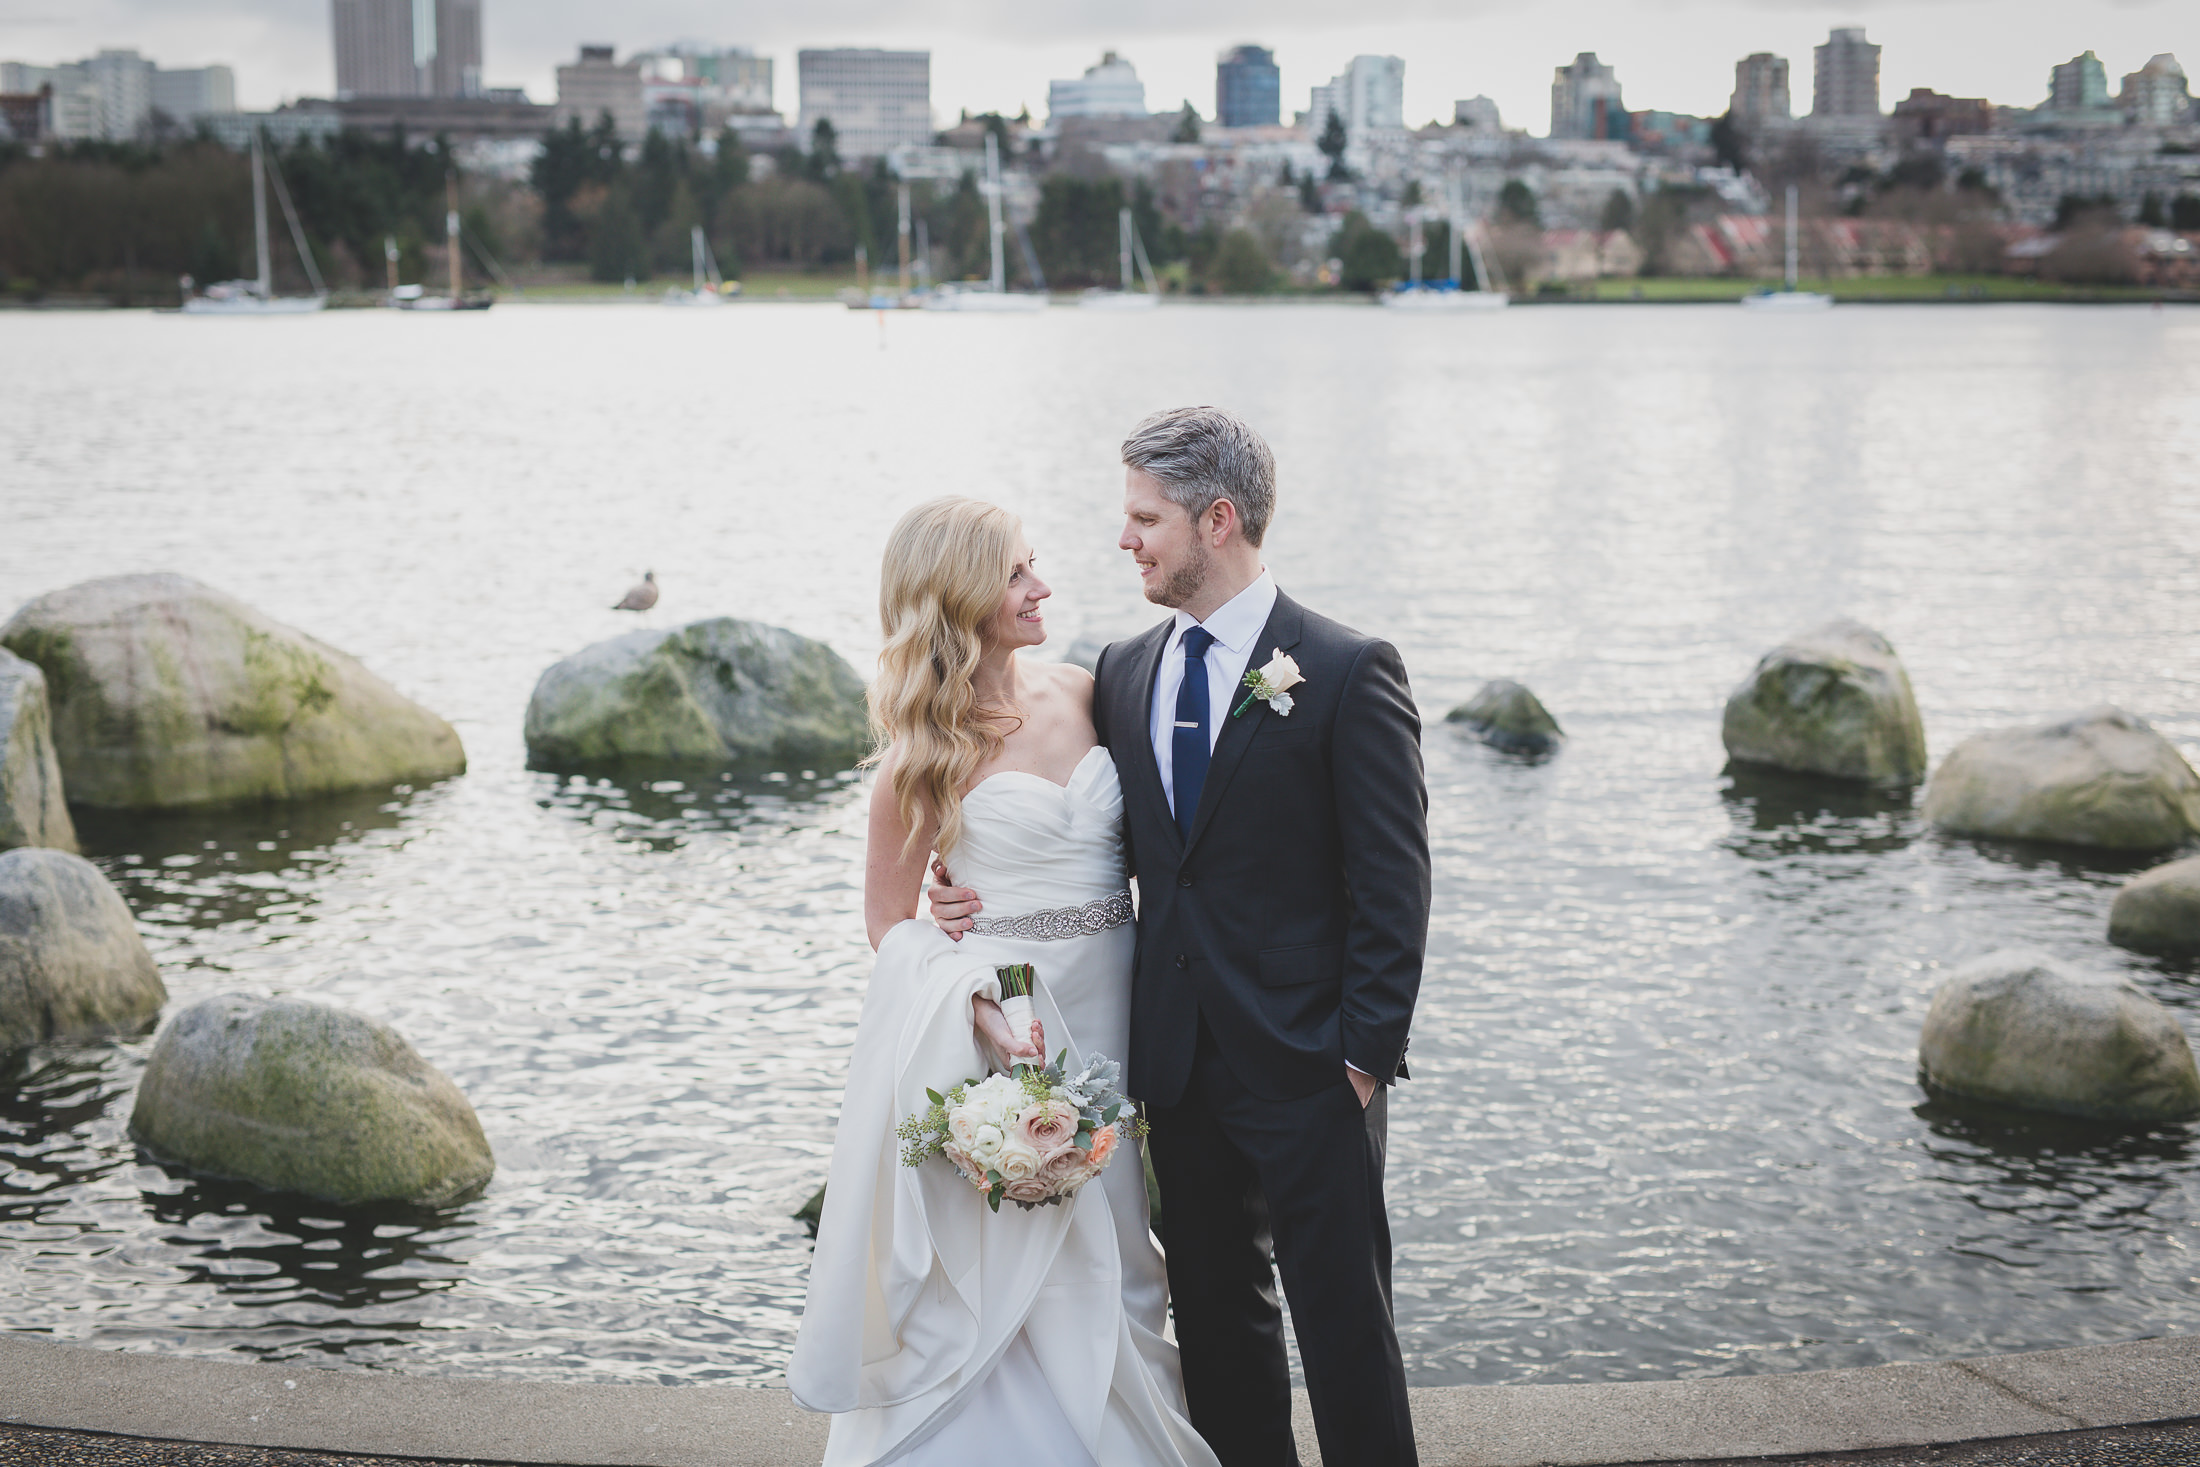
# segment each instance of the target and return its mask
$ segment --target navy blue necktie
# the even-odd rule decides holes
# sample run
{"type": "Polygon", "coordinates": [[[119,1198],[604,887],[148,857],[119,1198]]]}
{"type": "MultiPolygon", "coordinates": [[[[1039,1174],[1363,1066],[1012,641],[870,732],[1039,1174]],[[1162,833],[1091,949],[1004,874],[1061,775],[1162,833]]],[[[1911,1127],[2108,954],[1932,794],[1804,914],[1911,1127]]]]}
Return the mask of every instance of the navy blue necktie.
{"type": "Polygon", "coordinates": [[[1209,689],[1204,657],[1216,636],[1196,624],[1184,632],[1182,643],[1186,659],[1176,705],[1172,744],[1172,776],[1175,816],[1181,834],[1188,841],[1210,759],[1209,689]]]}

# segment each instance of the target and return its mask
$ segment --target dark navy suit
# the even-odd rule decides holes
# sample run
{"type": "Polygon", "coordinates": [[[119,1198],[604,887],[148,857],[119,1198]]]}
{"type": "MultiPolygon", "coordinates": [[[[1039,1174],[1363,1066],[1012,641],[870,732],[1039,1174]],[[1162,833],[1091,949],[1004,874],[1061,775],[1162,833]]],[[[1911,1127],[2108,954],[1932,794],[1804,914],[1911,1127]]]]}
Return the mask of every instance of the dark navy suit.
{"type": "Polygon", "coordinates": [[[1222,723],[1187,837],[1173,817],[1150,744],[1153,690],[1173,622],[1106,648],[1096,668],[1094,720],[1124,785],[1128,852],[1141,894],[1127,1089],[1149,1107],[1177,1335],[1193,1422],[1228,1467],[1295,1464],[1287,1365],[1270,1261],[1271,1250],[1289,1299],[1326,1467],[1416,1462],[1390,1302],[1390,1241],[1382,1191],[1387,1090],[1362,1111],[1345,1072],[1347,1063],[1387,1084],[1401,1076],[1429,923],[1430,871],[1418,715],[1396,650],[1279,596],[1251,656],[1256,668],[1277,648],[1293,655],[1304,677],[1287,717],[1258,701],[1234,717],[1242,693],[1212,715],[1222,723]]]}

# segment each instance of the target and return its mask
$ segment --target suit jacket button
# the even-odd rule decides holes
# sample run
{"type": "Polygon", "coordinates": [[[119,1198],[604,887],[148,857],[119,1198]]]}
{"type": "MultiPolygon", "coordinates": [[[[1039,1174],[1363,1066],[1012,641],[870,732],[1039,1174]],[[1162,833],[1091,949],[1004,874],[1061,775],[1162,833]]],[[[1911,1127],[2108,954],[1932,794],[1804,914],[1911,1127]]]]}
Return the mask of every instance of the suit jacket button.
{"type": "Polygon", "coordinates": [[[1188,873],[1180,873],[1177,879],[1178,886],[1188,888],[1193,885],[1193,877],[1188,873]]]}
{"type": "Polygon", "coordinates": [[[1175,959],[1175,966],[1179,969],[1188,969],[1188,958],[1182,954],[1178,954],[1175,959]]]}

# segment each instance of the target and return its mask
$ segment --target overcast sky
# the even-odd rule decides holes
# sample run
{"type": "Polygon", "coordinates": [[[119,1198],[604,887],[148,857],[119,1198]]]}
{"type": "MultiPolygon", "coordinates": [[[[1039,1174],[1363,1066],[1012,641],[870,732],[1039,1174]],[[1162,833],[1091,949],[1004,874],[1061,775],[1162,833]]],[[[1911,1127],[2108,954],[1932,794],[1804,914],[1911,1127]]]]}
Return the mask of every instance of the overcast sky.
{"type": "MultiPolygon", "coordinates": [[[[1863,25],[1883,47],[1883,104],[1918,86],[2028,106],[2044,97],[2050,66],[2088,48],[2104,59],[2111,84],[2158,52],[2173,51],[2200,67],[2200,0],[1856,0],[1834,7],[1811,0],[1275,0],[712,0],[484,0],[487,84],[524,87],[539,102],[554,99],[554,66],[583,42],[611,43],[624,53],[681,37],[748,46],[777,58],[778,103],[792,117],[796,105],[795,50],[810,45],[874,45],[930,49],[934,111],[945,124],[961,109],[1044,112],[1048,79],[1074,76],[1112,47],[1137,65],[1153,109],[1173,108],[1186,98],[1211,114],[1216,52],[1245,40],[1272,46],[1282,69],[1285,118],[1355,53],[1395,54],[1405,59],[1408,122],[1449,117],[1453,99],[1487,93],[1499,102],[1508,125],[1547,131],[1551,69],[1590,49],[1618,69],[1628,105],[1713,115],[1725,109],[1736,58],[1767,49],[1792,60],[1796,110],[1808,110],[1811,49],[1833,25],[1863,25]]],[[[328,0],[0,0],[0,60],[72,60],[104,47],[133,47],[168,67],[224,62],[236,68],[241,105],[257,110],[296,96],[327,95],[334,84],[328,0]]]]}

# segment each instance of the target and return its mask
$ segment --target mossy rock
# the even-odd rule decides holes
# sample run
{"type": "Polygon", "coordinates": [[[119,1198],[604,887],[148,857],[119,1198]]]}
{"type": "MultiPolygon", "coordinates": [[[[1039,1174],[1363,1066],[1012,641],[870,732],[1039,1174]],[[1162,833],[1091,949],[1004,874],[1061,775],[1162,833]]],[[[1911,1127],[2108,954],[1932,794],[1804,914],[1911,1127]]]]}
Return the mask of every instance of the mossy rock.
{"type": "Polygon", "coordinates": [[[124,899],[94,865],[78,856],[57,850],[27,847],[0,853],[0,1052],[45,1041],[74,1041],[143,1030],[155,1020],[168,995],[124,899]]]}
{"type": "Polygon", "coordinates": [[[73,852],[78,849],[76,833],[65,803],[63,780],[52,739],[50,710],[44,675],[36,665],[0,649],[0,850],[23,846],[37,846],[73,852]]]}
{"type": "Polygon", "coordinates": [[[477,1194],[493,1175],[494,1160],[475,1113],[455,1084],[425,1061],[396,1030],[348,1010],[302,999],[223,995],[196,1002],[173,1015],[154,1043],[130,1122],[130,1135],[156,1157],[194,1170],[343,1203],[396,1201],[439,1207],[477,1194]]]}
{"type": "Polygon", "coordinates": [[[2126,978],[2080,973],[2038,953],[2014,950],[1994,953],[1956,969],[1934,992],[1919,1042],[1920,1077],[1927,1085],[1968,1099],[2103,1120],[2143,1124],[2182,1120],[2200,1114],[2200,1078],[2189,1043],[2175,1015],[2126,978]]]}
{"type": "Polygon", "coordinates": [[[719,617],[668,630],[641,630],[584,649],[549,668],[539,679],[527,708],[525,734],[531,762],[553,768],[629,763],[702,764],[840,764],[858,759],[869,744],[864,686],[852,668],[827,645],[783,629],[719,617]]]}
{"type": "Polygon", "coordinates": [[[297,799],[342,791],[430,781],[464,772],[466,756],[449,723],[399,694],[355,659],[189,577],[149,573],[95,580],[36,598],[0,628],[0,645],[41,667],[47,681],[56,750],[70,801],[92,807],[140,810],[297,799]]]}
{"type": "Polygon", "coordinates": [[[2113,705],[2100,705],[2055,723],[1997,730],[1972,736],[1949,753],[1927,787],[1922,811],[1935,827],[1952,834],[2141,851],[2174,848],[2200,832],[2200,779],[2178,750],[2143,720],[2113,705]]]}
{"type": "Polygon", "coordinates": [[[1544,754],[1557,750],[1565,737],[1562,728],[1531,690],[1510,678],[1486,681],[1472,698],[1448,712],[1445,722],[1460,725],[1489,745],[1513,753],[1544,754]]]}
{"type": "Polygon", "coordinates": [[[1843,617],[1807,632],[1768,652],[1728,698],[1721,726],[1727,756],[1736,763],[1883,787],[1908,787],[1924,779],[1927,767],[1926,735],[1907,673],[1889,641],[1871,629],[1843,617]]]}
{"type": "Polygon", "coordinates": [[[2112,904],[2108,933],[2110,941],[2126,948],[2152,952],[2200,952],[2200,855],[2151,869],[2131,879],[2119,891],[2112,904]]]}

